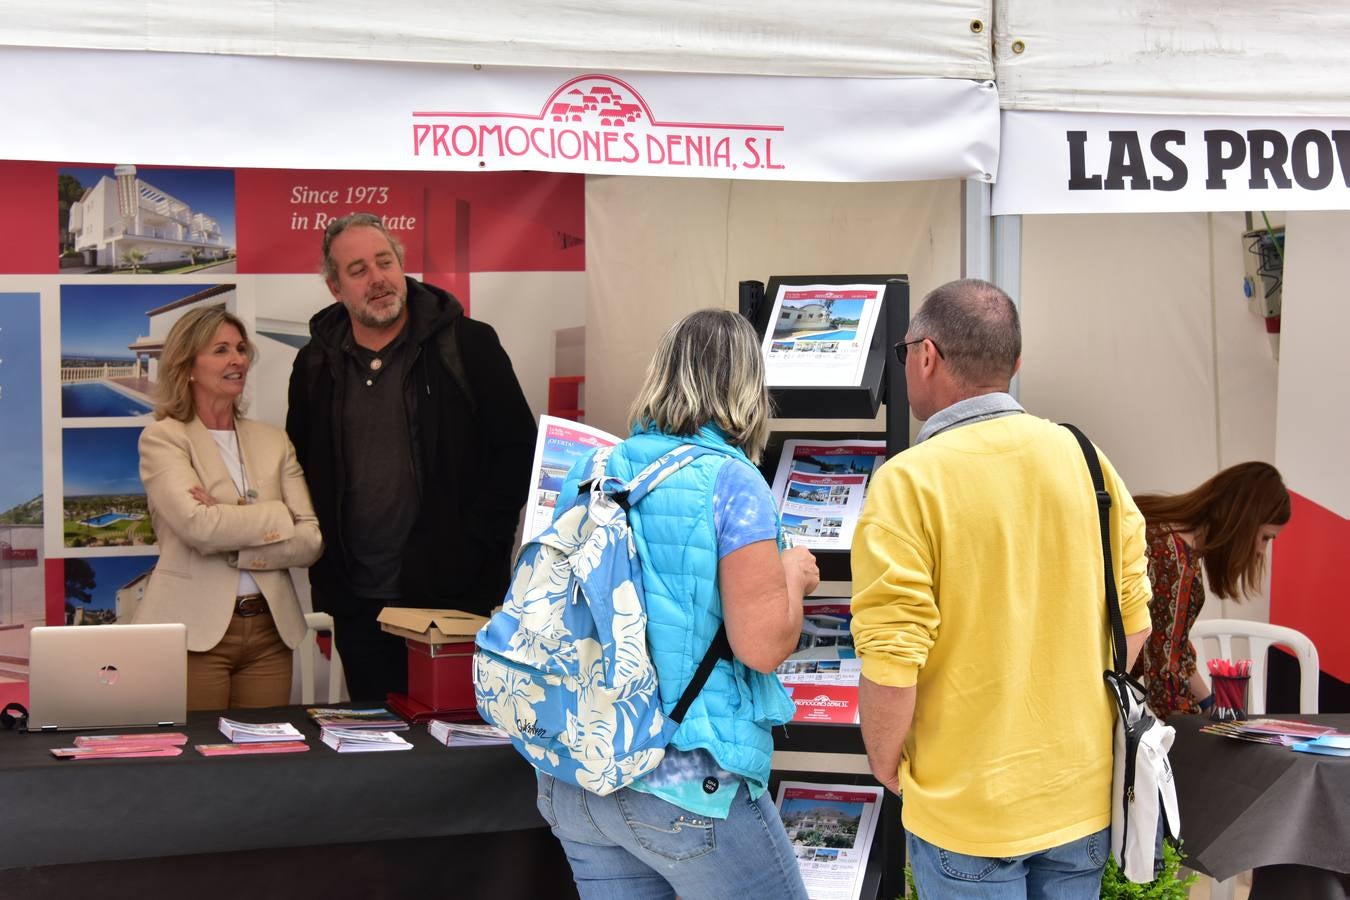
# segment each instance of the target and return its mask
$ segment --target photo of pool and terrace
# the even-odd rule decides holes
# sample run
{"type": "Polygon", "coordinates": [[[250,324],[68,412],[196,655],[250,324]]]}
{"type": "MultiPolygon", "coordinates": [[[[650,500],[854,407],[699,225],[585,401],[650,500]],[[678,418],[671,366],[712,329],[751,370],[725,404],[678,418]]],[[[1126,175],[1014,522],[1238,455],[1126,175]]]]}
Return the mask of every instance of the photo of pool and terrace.
{"type": "Polygon", "coordinates": [[[853,299],[837,300],[785,300],[782,304],[773,334],[775,341],[855,341],[865,301],[853,299]]]}
{"type": "Polygon", "coordinates": [[[61,292],[61,414],[64,419],[110,418],[147,416],[153,412],[154,378],[163,341],[170,325],[189,308],[208,302],[232,306],[234,285],[149,285],[102,284],[98,285],[63,285],[61,292]]]}

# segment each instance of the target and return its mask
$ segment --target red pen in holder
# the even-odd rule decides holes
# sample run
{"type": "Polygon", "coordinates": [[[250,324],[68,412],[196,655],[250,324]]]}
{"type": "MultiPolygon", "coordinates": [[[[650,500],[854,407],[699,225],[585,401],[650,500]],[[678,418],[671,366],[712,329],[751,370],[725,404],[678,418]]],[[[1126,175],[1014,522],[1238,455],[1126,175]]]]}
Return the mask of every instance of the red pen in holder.
{"type": "Polygon", "coordinates": [[[1250,677],[1250,660],[1241,660],[1234,662],[1226,660],[1209,660],[1209,666],[1214,703],[1210,710],[1210,717],[1217,721],[1235,721],[1245,719],[1250,677]]]}

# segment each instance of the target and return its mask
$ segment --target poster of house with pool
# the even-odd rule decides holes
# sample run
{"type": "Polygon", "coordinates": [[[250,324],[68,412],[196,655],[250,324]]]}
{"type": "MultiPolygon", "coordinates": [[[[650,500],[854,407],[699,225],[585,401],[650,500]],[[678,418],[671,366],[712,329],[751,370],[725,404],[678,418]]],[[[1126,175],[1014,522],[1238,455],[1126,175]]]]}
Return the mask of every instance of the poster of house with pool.
{"type": "Polygon", "coordinates": [[[778,387],[799,386],[855,386],[861,383],[871,340],[879,315],[883,288],[876,285],[780,285],[771,314],[772,325],[764,339],[762,350],[765,362],[767,384],[778,387]]]}
{"type": "Polygon", "coordinates": [[[154,387],[165,339],[172,324],[189,310],[206,305],[222,305],[237,314],[235,285],[207,284],[105,284],[62,285],[60,296],[60,363],[61,415],[64,420],[119,419],[150,416],[154,403],[154,387]]]}

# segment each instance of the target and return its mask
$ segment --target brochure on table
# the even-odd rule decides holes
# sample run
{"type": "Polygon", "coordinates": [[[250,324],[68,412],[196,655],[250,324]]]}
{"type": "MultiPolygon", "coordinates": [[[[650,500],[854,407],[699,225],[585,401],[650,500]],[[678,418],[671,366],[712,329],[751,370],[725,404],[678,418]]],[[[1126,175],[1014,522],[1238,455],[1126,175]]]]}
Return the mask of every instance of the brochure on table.
{"type": "Polygon", "coordinates": [[[823,550],[849,550],[856,525],[862,511],[865,492],[873,473],[886,461],[886,444],[880,440],[826,441],[792,439],[784,442],[772,488],[780,510],[784,531],[794,545],[823,550]]]}
{"type": "Polygon", "coordinates": [[[884,286],[876,284],[839,285],[835,284],[778,284],[770,315],[770,325],[763,342],[767,384],[772,387],[803,386],[854,387],[862,384],[868,349],[879,318],[884,286]]]}
{"type": "Polygon", "coordinates": [[[574,463],[597,447],[613,446],[620,442],[620,438],[598,429],[578,422],[541,415],[533,463],[531,468],[532,482],[525,515],[523,540],[527,541],[538,535],[550,524],[563,482],[574,463]]]}
{"type": "Polygon", "coordinates": [[[856,900],[861,894],[866,865],[881,806],[883,788],[875,786],[817,784],[785,781],[778,784],[777,805],[809,897],[813,900],[856,900]]]}

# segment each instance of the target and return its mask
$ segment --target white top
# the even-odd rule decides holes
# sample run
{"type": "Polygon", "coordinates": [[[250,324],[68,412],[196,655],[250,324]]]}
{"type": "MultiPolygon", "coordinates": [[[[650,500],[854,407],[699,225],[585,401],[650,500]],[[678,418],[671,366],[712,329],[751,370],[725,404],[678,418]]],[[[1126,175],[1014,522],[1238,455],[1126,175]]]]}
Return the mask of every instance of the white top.
{"type": "MultiPolygon", "coordinates": [[[[219,449],[223,461],[241,497],[246,497],[248,486],[246,472],[243,465],[237,433],[234,429],[226,430],[207,429],[219,449]]],[[[262,592],[252,575],[247,570],[240,570],[236,595],[241,596],[262,592]]]]}

